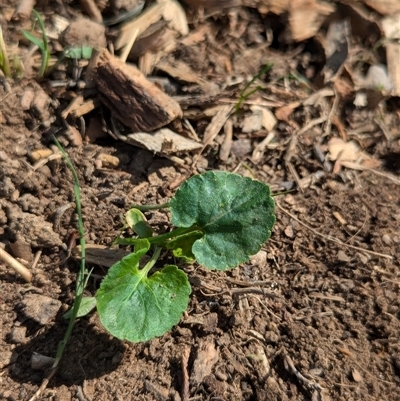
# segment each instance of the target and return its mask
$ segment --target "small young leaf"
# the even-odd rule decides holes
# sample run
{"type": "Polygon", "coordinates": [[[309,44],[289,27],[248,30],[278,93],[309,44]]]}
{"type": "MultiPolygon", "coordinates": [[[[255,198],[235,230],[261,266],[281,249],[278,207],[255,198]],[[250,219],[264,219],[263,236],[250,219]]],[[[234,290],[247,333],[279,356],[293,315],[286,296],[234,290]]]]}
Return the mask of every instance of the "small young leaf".
{"type": "Polygon", "coordinates": [[[192,251],[199,263],[210,269],[226,270],[248,260],[250,256],[257,253],[265,241],[270,237],[272,228],[275,222],[274,207],[274,201],[270,194],[270,188],[265,184],[236,174],[220,171],[216,171],[194,176],[183,183],[170,203],[173,224],[178,227],[192,227],[203,232],[204,236],[193,243],[192,251]]]}
{"type": "MultiPolygon", "coordinates": [[[[90,313],[96,306],[96,299],[93,297],[83,297],[80,304],[76,318],[82,317],[90,313]]],[[[70,319],[72,314],[72,309],[69,309],[63,316],[64,319],[70,319]]]]}
{"type": "Polygon", "coordinates": [[[83,46],[83,45],[79,47],[71,47],[65,51],[65,55],[67,58],[81,60],[89,60],[91,57],[93,49],[91,46],[83,46]]]}
{"type": "Polygon", "coordinates": [[[108,274],[104,279],[96,295],[97,307],[101,322],[112,335],[120,339],[124,339],[134,342],[146,341],[162,335],[178,323],[188,304],[191,290],[186,274],[173,265],[166,266],[160,271],[155,273],[151,276],[147,277],[148,268],[139,269],[140,258],[149,250],[150,245],[147,240],[144,240],[135,248],[135,252],[127,256],[110,268],[108,274]],[[146,242],[146,247],[140,246],[146,242]]]}
{"type": "Polygon", "coordinates": [[[196,259],[192,251],[192,248],[195,241],[201,238],[204,234],[197,232],[186,235],[179,236],[167,242],[166,245],[167,249],[172,250],[175,257],[184,259],[186,262],[191,263],[195,261],[196,259]]]}
{"type": "Polygon", "coordinates": [[[147,238],[153,236],[153,230],[147,222],[146,218],[141,211],[135,208],[131,208],[125,215],[127,225],[141,238],[147,238]]]}

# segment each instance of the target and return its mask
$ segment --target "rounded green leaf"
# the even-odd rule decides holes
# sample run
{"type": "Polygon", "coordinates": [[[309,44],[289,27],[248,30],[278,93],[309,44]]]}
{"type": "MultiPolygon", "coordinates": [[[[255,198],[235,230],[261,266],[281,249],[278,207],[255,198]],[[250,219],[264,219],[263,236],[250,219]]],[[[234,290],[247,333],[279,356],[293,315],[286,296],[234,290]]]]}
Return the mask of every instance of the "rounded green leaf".
{"type": "Polygon", "coordinates": [[[115,337],[133,342],[143,342],[162,335],[178,323],[183,313],[187,308],[191,289],[186,274],[173,265],[168,265],[148,278],[146,267],[139,271],[139,260],[148,249],[142,248],[122,259],[110,268],[108,274],[104,279],[96,295],[98,313],[102,324],[115,337]]]}
{"type": "Polygon", "coordinates": [[[232,173],[220,171],[213,171],[192,177],[183,183],[170,203],[173,224],[178,227],[193,227],[203,232],[204,236],[193,243],[192,251],[199,263],[210,269],[224,270],[228,268],[232,268],[248,260],[250,256],[257,253],[265,241],[270,237],[272,228],[276,220],[274,212],[275,205],[268,186],[261,182],[232,173]]]}

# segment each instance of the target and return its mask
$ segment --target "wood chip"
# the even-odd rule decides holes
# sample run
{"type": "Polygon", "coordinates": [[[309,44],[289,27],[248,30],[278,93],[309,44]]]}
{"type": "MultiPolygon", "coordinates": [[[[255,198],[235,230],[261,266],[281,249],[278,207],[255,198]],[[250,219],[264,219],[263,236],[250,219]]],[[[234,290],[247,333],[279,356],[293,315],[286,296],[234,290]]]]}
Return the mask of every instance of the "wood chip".
{"type": "Polygon", "coordinates": [[[324,83],[329,82],[339,75],[343,69],[343,67],[348,55],[348,37],[350,37],[349,30],[350,30],[349,21],[344,19],[337,21],[333,21],[329,26],[324,45],[326,57],[327,60],[322,72],[324,76],[324,83]]]}
{"type": "MultiPolygon", "coordinates": [[[[86,244],[86,262],[90,264],[94,264],[106,267],[110,267],[114,264],[119,261],[124,257],[130,254],[130,252],[123,249],[114,248],[112,249],[103,245],[86,244]]],[[[72,251],[72,256],[76,259],[80,260],[81,256],[81,247],[77,245],[72,251]]]]}
{"type": "Polygon", "coordinates": [[[362,2],[378,12],[383,15],[389,15],[394,14],[400,12],[400,2],[397,0],[362,0],[362,2]]]}
{"type": "Polygon", "coordinates": [[[106,51],[100,55],[95,78],[102,102],[112,111],[114,116],[135,132],[150,132],[167,124],[176,118],[182,116],[182,112],[179,104],[159,89],[156,85],[151,82],[135,67],[131,65],[127,65],[106,51]]]}
{"type": "Polygon", "coordinates": [[[225,124],[224,126],[224,130],[225,134],[223,142],[220,148],[219,155],[220,160],[225,162],[228,160],[232,145],[233,130],[232,125],[232,121],[228,119],[225,124]]]}
{"type": "Polygon", "coordinates": [[[192,375],[191,373],[190,381],[192,385],[196,385],[202,382],[205,377],[211,374],[212,369],[215,364],[219,358],[219,352],[215,347],[214,343],[209,340],[208,341],[204,339],[200,342],[196,358],[193,364],[192,375]]]}
{"type": "Polygon", "coordinates": [[[130,40],[132,32],[137,29],[138,31],[138,35],[140,35],[148,29],[152,25],[159,21],[162,17],[164,11],[165,3],[156,2],[151,5],[144,10],[140,15],[140,16],[131,21],[129,21],[122,25],[120,29],[120,35],[115,42],[114,46],[117,51],[128,44],[130,40]]]}
{"type": "Polygon", "coordinates": [[[316,35],[320,27],[325,20],[326,16],[332,14],[335,10],[335,6],[327,3],[318,2],[317,0],[294,0],[290,2],[289,20],[289,24],[292,36],[295,41],[303,41],[316,35]]]}
{"type": "Polygon", "coordinates": [[[203,146],[194,140],[184,137],[167,128],[164,128],[152,133],[141,132],[130,134],[126,136],[126,142],[130,144],[144,148],[154,153],[163,154],[167,154],[192,151],[199,149],[203,146]]]}
{"type": "Polygon", "coordinates": [[[205,148],[205,147],[211,144],[222,128],[227,120],[234,106],[232,105],[225,105],[220,107],[218,113],[213,117],[210,123],[207,127],[204,134],[202,152],[205,148]]]}
{"type": "Polygon", "coordinates": [[[400,57],[400,43],[396,42],[389,41],[386,45],[386,55],[388,62],[388,71],[390,80],[392,84],[392,89],[391,96],[400,96],[400,61],[399,63],[400,57]]]}

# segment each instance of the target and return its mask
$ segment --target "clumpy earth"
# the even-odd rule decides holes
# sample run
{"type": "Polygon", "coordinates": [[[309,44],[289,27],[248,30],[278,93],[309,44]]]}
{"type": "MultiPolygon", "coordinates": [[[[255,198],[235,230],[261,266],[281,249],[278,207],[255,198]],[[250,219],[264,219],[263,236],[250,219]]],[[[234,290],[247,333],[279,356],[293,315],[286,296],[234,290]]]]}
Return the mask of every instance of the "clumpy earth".
{"type": "MultiPolygon", "coordinates": [[[[244,77],[240,89],[261,69],[266,60],[272,59],[276,65],[260,91],[245,101],[239,113],[232,112],[233,138],[228,158],[219,157],[225,137],[220,133],[201,154],[197,151],[178,154],[179,160],[119,141],[102,133],[100,138],[81,138],[82,123],[108,125],[107,116],[101,121],[99,115],[108,111],[97,109],[80,118],[65,120],[60,117],[75,90],[60,92],[49,84],[53,78],[38,83],[32,78],[15,79],[0,88],[0,238],[3,249],[26,262],[34,277],[28,284],[6,264],[0,261],[0,398],[6,400],[29,400],[44,381],[49,364],[42,356],[54,358],[68,323],[62,316],[73,304],[79,262],[73,249],[78,243],[72,174],[54,147],[51,135],[57,135],[79,173],[86,243],[110,246],[124,225],[123,216],[131,204],[159,204],[167,202],[185,179],[196,173],[216,169],[231,171],[266,182],[276,194],[276,222],[270,240],[246,263],[226,272],[210,271],[196,264],[177,263],[188,275],[193,288],[188,308],[178,325],[163,336],[144,343],[134,344],[117,340],[104,331],[96,312],[77,320],[58,371],[38,397],[42,400],[147,400],[215,400],[333,400],[400,400],[400,269],[400,165],[399,98],[387,96],[376,109],[356,106],[344,96],[334,107],[335,94],[288,110],[282,107],[303,101],[323,89],[306,87],[300,82],[286,81],[288,57],[277,42],[256,52],[255,28],[242,22],[247,18],[260,18],[255,11],[242,6],[237,17],[245,32],[229,49],[217,30],[228,24],[226,11],[218,11],[208,19],[189,25],[192,30],[212,26],[215,39],[177,50],[173,56],[215,85],[221,85],[217,50],[233,62],[233,72],[244,77]],[[274,138],[266,142],[266,128],[255,128],[251,120],[257,114],[252,103],[271,108],[279,118],[273,129],[274,138]],[[356,141],[367,167],[356,158],[338,163],[350,140],[356,141]],[[332,138],[344,140],[335,159],[332,138]],[[46,99],[25,105],[27,95],[46,99]],[[213,64],[206,54],[205,42],[213,51],[213,64]],[[38,157],[34,151],[50,152],[38,157]]],[[[206,111],[216,106],[235,105],[241,90],[206,99],[191,93],[184,110],[201,140],[211,117],[206,111]]],[[[301,49],[286,45],[298,70],[311,72],[318,68],[316,44],[309,42],[301,49]]],[[[94,295],[108,267],[88,260],[87,267],[94,270],[84,294],[94,295]]],[[[159,233],[170,229],[168,210],[145,212],[150,224],[159,233]]],[[[20,26],[10,21],[5,36],[20,26]]],[[[283,28],[279,24],[270,28],[277,33],[283,28]]],[[[174,261],[165,255],[164,263],[174,261]]],[[[262,34],[261,19],[257,28],[262,34]]]]}

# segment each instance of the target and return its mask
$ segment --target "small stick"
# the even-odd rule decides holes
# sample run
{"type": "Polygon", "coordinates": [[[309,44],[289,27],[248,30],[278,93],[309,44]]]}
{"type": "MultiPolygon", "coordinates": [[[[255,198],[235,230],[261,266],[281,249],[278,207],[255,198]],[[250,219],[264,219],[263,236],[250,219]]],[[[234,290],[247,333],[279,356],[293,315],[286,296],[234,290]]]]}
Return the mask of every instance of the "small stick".
{"type": "Polygon", "coordinates": [[[277,207],[293,219],[306,228],[315,234],[330,241],[334,242],[340,245],[373,255],[386,258],[392,260],[393,260],[393,256],[376,252],[359,247],[348,244],[347,244],[336,238],[329,235],[326,235],[319,232],[303,222],[296,217],[281,206],[276,202],[277,207]]]}
{"type": "Polygon", "coordinates": [[[41,249],[37,251],[35,255],[34,259],[31,266],[31,270],[35,269],[40,258],[42,254],[42,249],[41,249]]]}
{"type": "Polygon", "coordinates": [[[224,161],[225,162],[228,160],[232,145],[233,130],[233,126],[232,122],[229,118],[225,123],[224,127],[225,137],[223,142],[220,148],[219,155],[220,160],[224,161]]]}
{"type": "Polygon", "coordinates": [[[323,135],[323,137],[326,137],[330,135],[331,131],[332,124],[332,120],[337,111],[337,110],[339,103],[340,97],[336,90],[334,89],[335,94],[335,98],[331,109],[328,116],[326,124],[325,131],[323,135]]]}
{"type": "Polygon", "coordinates": [[[188,401],[189,399],[189,378],[188,371],[187,366],[188,368],[188,362],[190,354],[190,347],[185,347],[181,358],[182,380],[182,401],[188,401]]]}
{"type": "Polygon", "coordinates": [[[121,52],[120,58],[123,62],[127,62],[126,61],[133,46],[139,34],[139,30],[138,28],[134,28],[133,32],[132,30],[131,38],[130,38],[128,43],[127,44],[123,49],[122,54],[121,52]]]}
{"type": "Polygon", "coordinates": [[[30,282],[31,282],[32,278],[32,273],[24,266],[14,258],[11,255],[1,248],[0,249],[0,259],[22,276],[25,281],[30,282]]]}
{"type": "Polygon", "coordinates": [[[250,293],[255,294],[260,294],[265,296],[269,298],[280,298],[280,295],[273,293],[265,291],[263,288],[251,287],[248,287],[244,288],[234,288],[228,291],[233,295],[242,295],[250,293]]]}
{"type": "Polygon", "coordinates": [[[57,367],[51,369],[49,374],[48,375],[43,381],[40,387],[39,388],[35,393],[29,400],[30,401],[34,401],[38,400],[43,391],[45,390],[49,382],[56,372],[57,368],[57,367]]]}
{"type": "Polygon", "coordinates": [[[285,357],[284,362],[285,366],[288,371],[290,367],[291,372],[295,375],[300,382],[304,384],[307,388],[315,390],[322,392],[324,389],[317,383],[308,379],[301,374],[296,368],[292,360],[289,356],[285,350],[284,355],[285,357]]]}

